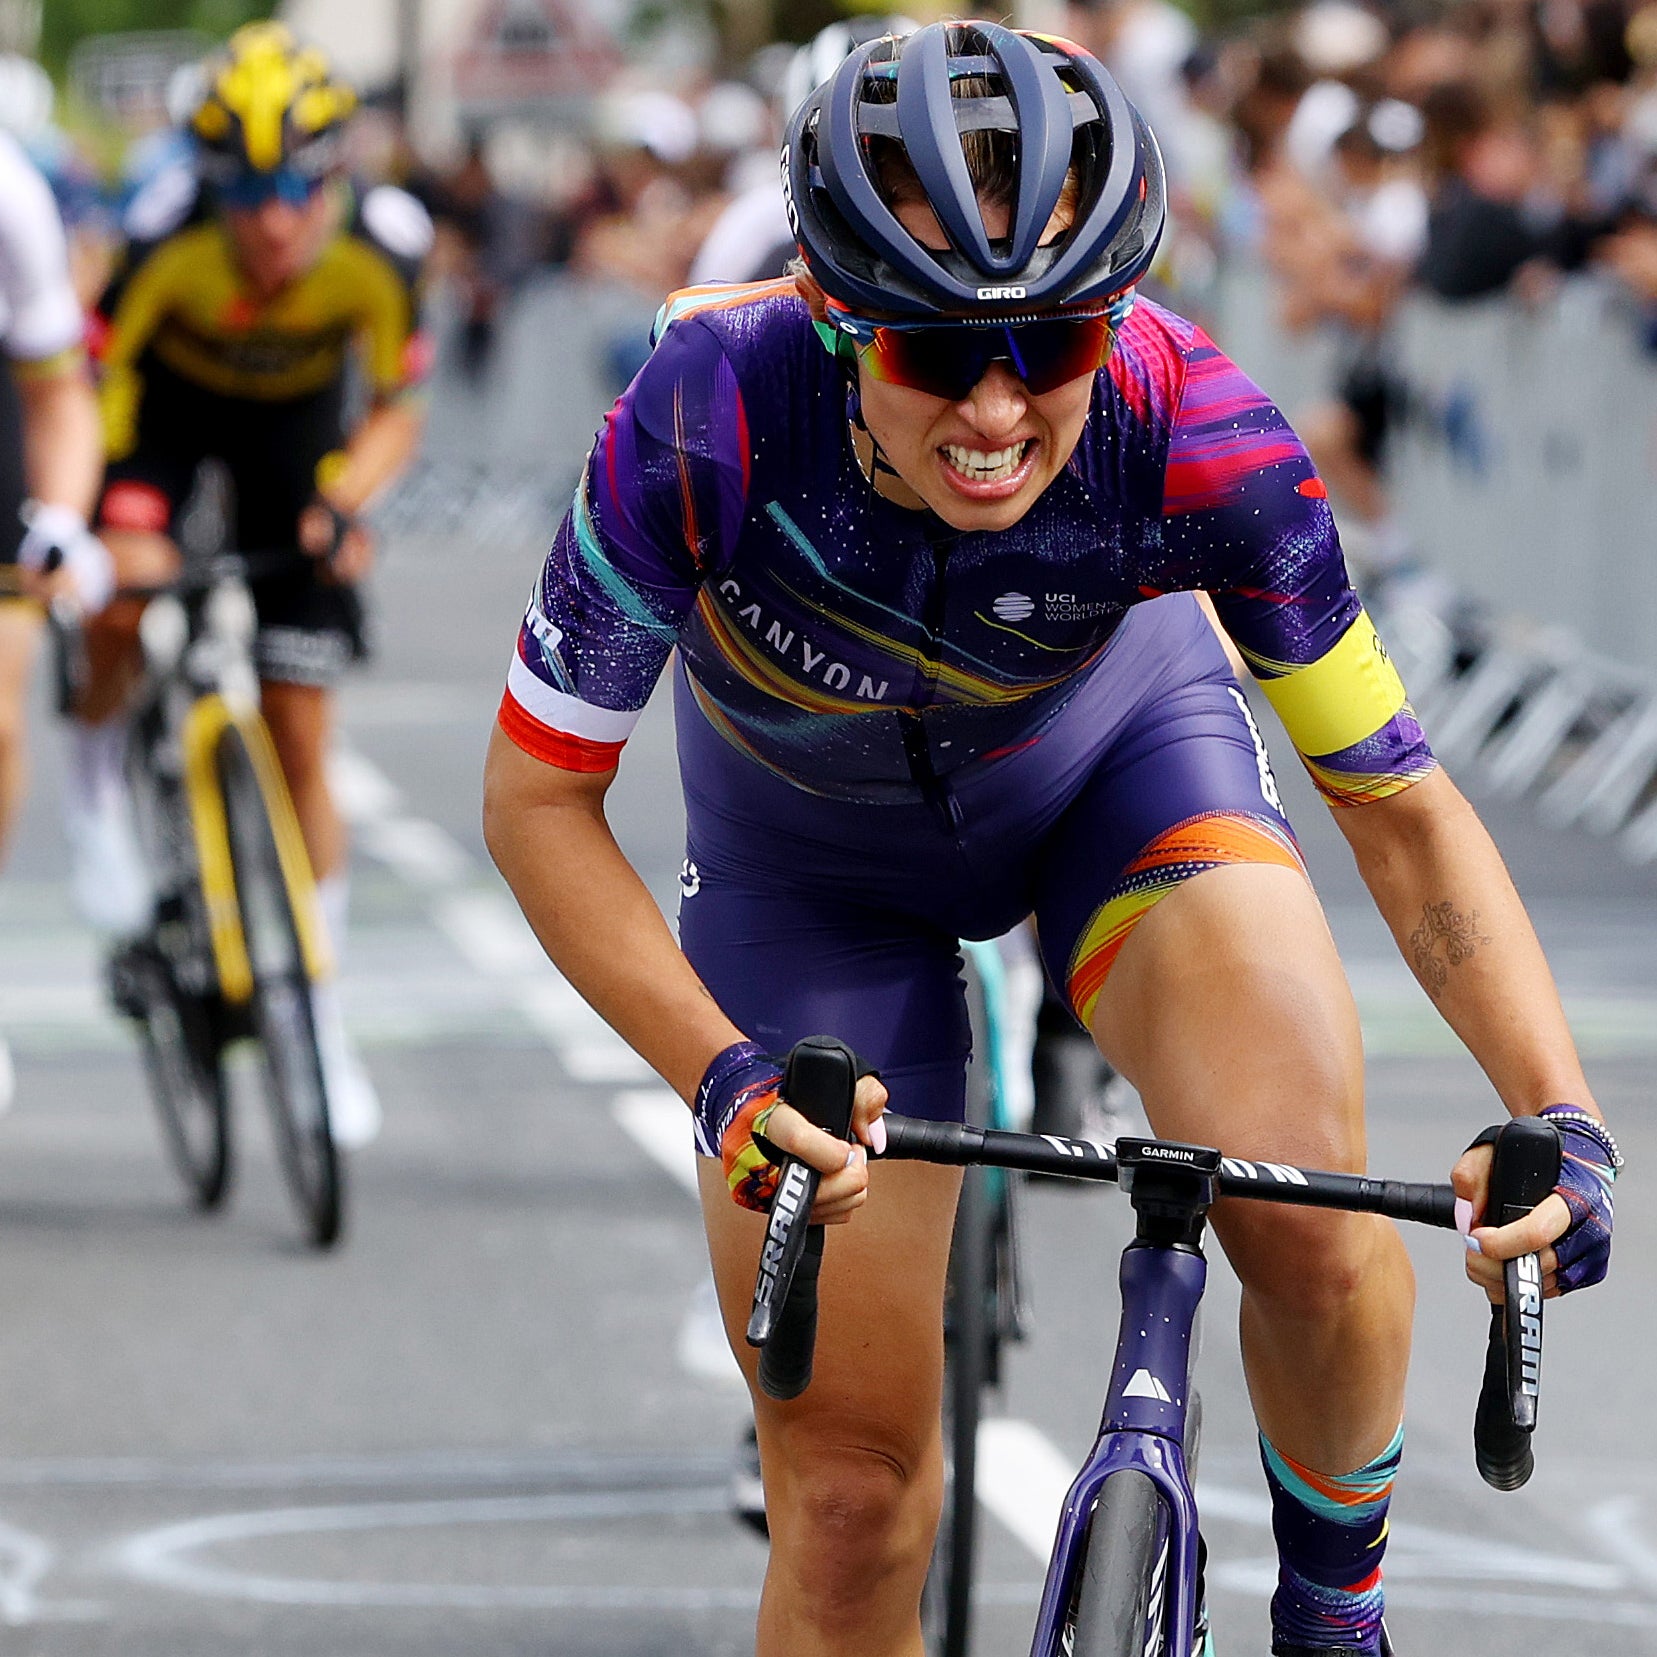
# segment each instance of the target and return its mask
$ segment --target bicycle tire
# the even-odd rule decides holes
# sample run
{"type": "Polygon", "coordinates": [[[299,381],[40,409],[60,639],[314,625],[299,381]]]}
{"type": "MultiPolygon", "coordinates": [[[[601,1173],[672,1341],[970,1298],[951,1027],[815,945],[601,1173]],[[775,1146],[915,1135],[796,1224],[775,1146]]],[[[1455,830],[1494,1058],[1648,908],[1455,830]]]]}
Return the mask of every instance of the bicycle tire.
{"type": "Polygon", "coordinates": [[[984,1169],[967,1169],[957,1209],[951,1253],[942,1424],[946,1469],[944,1497],[923,1606],[928,1650],[936,1657],[965,1657],[970,1648],[973,1588],[977,1538],[976,1454],[983,1392],[988,1380],[993,1339],[989,1301],[994,1292],[993,1212],[984,1169]]]}
{"type": "MultiPolygon", "coordinates": [[[[1009,1175],[970,1167],[964,1173],[952,1238],[945,1316],[945,1367],[942,1423],[945,1457],[945,1492],[923,1602],[923,1633],[931,1657],[967,1657],[970,1646],[978,1525],[976,1478],[977,1444],[984,1390],[999,1381],[1000,1347],[1008,1321],[1001,1303],[1005,1277],[1002,1255],[1008,1240],[1009,1175]]],[[[968,958],[966,997],[973,1058],[966,1071],[966,1120],[981,1126],[994,1125],[996,1100],[991,1057],[995,1050],[985,985],[968,958]]]]}
{"type": "Polygon", "coordinates": [[[182,989],[164,957],[154,948],[135,945],[110,962],[118,1004],[130,1010],[139,1028],[141,1054],[149,1092],[159,1119],[168,1156],[197,1208],[209,1211],[221,1205],[231,1184],[233,1160],[228,1097],[221,1062],[221,1049],[210,1008],[201,998],[182,989]]]}
{"type": "Polygon", "coordinates": [[[333,1138],[301,937],[263,784],[243,732],[229,724],[219,738],[214,760],[222,793],[238,903],[253,976],[252,1019],[261,1057],[265,1093],[284,1177],[314,1246],[330,1248],[341,1235],[344,1212],[344,1169],[333,1138]]]}
{"type": "Polygon", "coordinates": [[[1166,1649],[1162,1626],[1166,1601],[1169,1527],[1162,1500],[1153,1482],[1143,1473],[1128,1468],[1106,1479],[1088,1525],[1072,1596],[1070,1657],[1160,1657],[1166,1649]]]}

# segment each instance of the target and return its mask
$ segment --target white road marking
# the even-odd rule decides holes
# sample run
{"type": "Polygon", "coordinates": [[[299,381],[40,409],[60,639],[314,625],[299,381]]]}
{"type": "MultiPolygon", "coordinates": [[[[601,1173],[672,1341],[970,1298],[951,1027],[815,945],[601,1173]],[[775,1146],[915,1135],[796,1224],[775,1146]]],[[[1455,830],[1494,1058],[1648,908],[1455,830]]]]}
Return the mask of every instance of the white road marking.
{"type": "MultiPolygon", "coordinates": [[[[686,1106],[670,1091],[661,1088],[625,1091],[615,1096],[611,1108],[613,1116],[641,1149],[686,1193],[699,1200],[697,1163],[686,1106]]],[[[675,1350],[682,1370],[698,1379],[729,1389],[745,1389],[746,1383],[732,1351],[725,1331],[710,1270],[697,1285],[681,1322],[675,1350]]]]}
{"type": "Polygon", "coordinates": [[[501,891],[474,884],[484,873],[468,850],[437,824],[403,813],[403,795],[374,764],[352,748],[340,745],[330,757],[330,780],[363,852],[391,869],[411,887],[427,894],[429,917],[472,969],[494,985],[503,998],[554,1050],[567,1074],[580,1082],[638,1080],[649,1075],[648,1067],[593,1012],[554,967],[513,902],[501,891]]]}
{"type": "Polygon", "coordinates": [[[365,1486],[380,1490],[407,1485],[427,1493],[435,1486],[482,1486],[502,1483],[519,1490],[531,1483],[587,1489],[681,1488],[718,1482],[728,1468],[726,1457],[711,1452],[664,1455],[516,1449],[498,1452],[446,1449],[380,1454],[301,1456],[277,1460],[183,1459],[136,1457],[47,1458],[0,1461],[0,1490],[66,1489],[184,1491],[250,1489],[260,1492],[365,1486]]]}
{"type": "Polygon", "coordinates": [[[102,1608],[87,1601],[42,1601],[35,1591],[56,1560],[56,1552],[46,1540],[0,1520],[0,1623],[15,1627],[50,1621],[78,1621],[95,1619],[104,1615],[102,1608]]]}
{"type": "Polygon", "coordinates": [[[358,825],[358,842],[365,853],[396,871],[408,883],[420,889],[440,889],[457,885],[472,874],[476,865],[459,842],[437,825],[422,819],[403,817],[371,818],[358,825]]]}
{"type": "Polygon", "coordinates": [[[1033,1423],[1010,1418],[985,1418],[979,1425],[977,1480],[979,1500],[1038,1560],[1045,1561],[1051,1552],[1064,1499],[1078,1470],[1033,1423]]]}
{"type": "Polygon", "coordinates": [[[587,1528],[605,1521],[726,1514],[728,1504],[722,1490],[702,1489],[592,1492],[526,1497],[500,1497],[289,1508],[211,1516],[160,1527],[123,1540],[110,1553],[110,1564],[122,1574],[147,1584],[200,1596],[290,1606],[649,1611],[751,1610],[757,1605],[758,1588],[724,1588],[361,1582],[275,1576],[223,1566],[200,1556],[214,1546],[269,1538],[492,1524],[574,1524],[587,1528]]]}
{"type": "Polygon", "coordinates": [[[354,826],[395,816],[401,809],[402,795],[389,778],[356,750],[341,744],[330,753],[328,767],[329,784],[341,813],[354,826]]]}
{"type": "Polygon", "coordinates": [[[747,1383],[733,1353],[724,1325],[710,1269],[697,1285],[681,1320],[675,1351],[680,1366],[686,1374],[734,1393],[745,1395],[747,1383]]]}
{"type": "Polygon", "coordinates": [[[689,1113],[681,1100],[666,1088],[622,1092],[612,1100],[612,1115],[643,1151],[693,1198],[700,1195],[689,1113]]]}
{"type": "Polygon", "coordinates": [[[1617,1561],[1648,1592],[1657,1593],[1657,1554],[1638,1533],[1634,1525],[1641,1509],[1640,1499],[1633,1496],[1622,1496],[1601,1502],[1589,1510],[1583,1526],[1608,1556],[1617,1561]]]}

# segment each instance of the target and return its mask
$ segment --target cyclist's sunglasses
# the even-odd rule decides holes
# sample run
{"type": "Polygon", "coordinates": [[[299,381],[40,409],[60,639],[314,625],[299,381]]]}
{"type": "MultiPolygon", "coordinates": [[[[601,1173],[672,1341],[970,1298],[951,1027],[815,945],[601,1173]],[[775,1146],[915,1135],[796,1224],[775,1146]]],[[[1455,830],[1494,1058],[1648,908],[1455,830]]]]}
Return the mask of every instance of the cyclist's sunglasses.
{"type": "Polygon", "coordinates": [[[313,175],[292,167],[280,167],[270,171],[248,168],[239,169],[216,183],[218,198],[222,205],[238,211],[254,210],[274,199],[296,207],[307,205],[326,181],[325,175],[313,175]]]}
{"type": "Polygon", "coordinates": [[[1099,370],[1108,359],[1126,307],[1117,305],[1092,313],[1018,321],[988,322],[888,322],[859,317],[830,302],[827,315],[839,349],[851,349],[873,378],[957,402],[968,395],[995,361],[1005,361],[1032,394],[1039,395],[1099,370]]]}

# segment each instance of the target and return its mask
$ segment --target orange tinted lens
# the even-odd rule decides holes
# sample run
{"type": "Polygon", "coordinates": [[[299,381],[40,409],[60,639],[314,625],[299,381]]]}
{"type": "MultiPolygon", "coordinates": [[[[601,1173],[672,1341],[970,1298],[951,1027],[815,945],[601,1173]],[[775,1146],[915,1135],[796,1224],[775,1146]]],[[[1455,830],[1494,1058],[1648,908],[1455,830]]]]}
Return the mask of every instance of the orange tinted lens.
{"type": "Polygon", "coordinates": [[[944,325],[909,329],[879,327],[872,342],[860,348],[861,359],[874,378],[952,400],[966,397],[995,361],[1005,361],[1031,392],[1038,395],[1098,370],[1108,357],[1114,335],[1108,318],[1055,319],[1001,326],[944,325]]]}

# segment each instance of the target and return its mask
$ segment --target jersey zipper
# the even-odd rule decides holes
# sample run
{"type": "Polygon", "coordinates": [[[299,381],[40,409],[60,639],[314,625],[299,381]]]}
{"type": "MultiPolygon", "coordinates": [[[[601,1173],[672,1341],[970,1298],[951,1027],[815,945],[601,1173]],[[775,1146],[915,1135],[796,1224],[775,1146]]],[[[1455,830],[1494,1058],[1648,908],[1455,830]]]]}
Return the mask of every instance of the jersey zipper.
{"type": "MultiPolygon", "coordinates": [[[[921,706],[930,703],[940,674],[943,630],[946,618],[946,582],[948,559],[960,533],[930,516],[924,532],[931,548],[934,577],[922,618],[925,633],[921,706]]],[[[956,835],[964,818],[959,802],[945,778],[939,776],[934,766],[922,716],[917,712],[902,711],[899,715],[902,741],[911,777],[946,832],[956,835]]]]}

